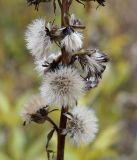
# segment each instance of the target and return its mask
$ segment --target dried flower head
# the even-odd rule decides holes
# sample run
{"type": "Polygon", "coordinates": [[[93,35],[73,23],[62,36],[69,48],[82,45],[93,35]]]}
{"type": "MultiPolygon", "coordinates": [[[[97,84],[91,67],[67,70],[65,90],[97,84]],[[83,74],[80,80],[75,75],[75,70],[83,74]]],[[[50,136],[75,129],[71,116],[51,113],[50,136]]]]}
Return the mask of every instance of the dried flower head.
{"type": "Polygon", "coordinates": [[[69,19],[69,25],[75,29],[76,31],[82,33],[80,32],[84,32],[82,31],[86,28],[83,24],[81,20],[74,16],[76,15],[72,14],[71,15],[69,19]]]}
{"type": "MultiPolygon", "coordinates": [[[[85,8],[85,3],[82,2],[84,2],[95,1],[93,2],[97,1],[99,5],[105,6],[105,4],[103,4],[107,1],[105,0],[75,0],[80,4],[82,4],[85,8]]],[[[98,7],[97,6],[97,8],[98,8],[98,7]]]]}
{"type": "Polygon", "coordinates": [[[30,123],[32,121],[36,122],[37,123],[42,123],[47,119],[45,119],[48,113],[48,106],[46,106],[43,102],[42,97],[39,95],[35,95],[31,97],[31,98],[24,106],[21,112],[21,115],[24,122],[24,125],[30,123]]]}
{"type": "Polygon", "coordinates": [[[28,5],[34,5],[36,10],[38,10],[39,6],[40,3],[43,2],[50,2],[52,0],[27,0],[28,5]]]}
{"type": "Polygon", "coordinates": [[[85,68],[87,72],[87,73],[92,72],[90,73],[96,76],[96,77],[100,77],[101,79],[102,75],[102,74],[106,68],[106,67],[105,63],[109,61],[107,60],[109,60],[107,55],[101,52],[100,50],[96,49],[97,50],[93,50],[93,53],[91,50],[87,50],[86,52],[87,56],[86,55],[87,61],[87,65],[85,67],[87,68],[85,68]]]}
{"type": "Polygon", "coordinates": [[[48,71],[46,75],[44,75],[44,79],[43,83],[41,87],[41,92],[43,99],[45,98],[49,105],[50,104],[57,105],[61,107],[62,106],[68,106],[72,107],[76,104],[77,100],[81,95],[85,86],[84,82],[77,72],[74,68],[62,67],[61,68],[54,70],[56,71],[49,72],[48,71]]]}
{"type": "Polygon", "coordinates": [[[83,74],[82,72],[81,75],[82,77],[83,75],[86,82],[87,86],[88,84],[87,88],[91,88],[96,87],[98,83],[100,78],[102,78],[102,74],[105,70],[106,69],[106,65],[105,63],[109,61],[109,60],[106,54],[102,53],[100,50],[96,49],[94,50],[87,50],[80,54],[75,54],[77,55],[72,56],[72,60],[71,60],[75,67],[79,69],[77,70],[83,70],[83,74]]]}
{"type": "Polygon", "coordinates": [[[38,10],[39,4],[41,1],[42,0],[27,0],[28,5],[31,6],[29,5],[34,5],[36,10],[38,10]]]}
{"type": "Polygon", "coordinates": [[[94,0],[92,1],[97,1],[99,5],[105,6],[105,4],[104,4],[106,0],[94,0]]]}
{"type": "Polygon", "coordinates": [[[36,59],[40,59],[47,56],[48,49],[51,47],[51,39],[49,35],[48,34],[48,30],[45,25],[46,25],[46,23],[44,19],[37,19],[33,21],[28,27],[25,35],[27,44],[27,48],[31,51],[32,55],[35,56],[36,59]]]}
{"type": "Polygon", "coordinates": [[[83,36],[78,32],[73,29],[73,28],[69,26],[70,27],[66,27],[63,31],[64,37],[61,42],[61,47],[65,47],[66,51],[71,52],[69,53],[74,52],[80,50],[82,47],[83,42],[82,41],[83,36]]]}
{"type": "Polygon", "coordinates": [[[74,14],[71,14],[70,18],[69,23],[71,26],[81,26],[82,24],[81,20],[77,18],[76,18],[74,14]]]}
{"type": "Polygon", "coordinates": [[[45,58],[38,60],[35,61],[36,68],[35,66],[35,68],[37,72],[38,72],[40,76],[44,75],[44,73],[46,73],[48,71],[53,69],[54,70],[58,65],[60,61],[59,58],[60,60],[61,52],[57,52],[59,53],[51,53],[47,59],[45,58]]]}
{"type": "Polygon", "coordinates": [[[93,76],[88,76],[84,78],[85,82],[86,86],[85,84],[85,89],[88,90],[92,88],[94,88],[98,85],[99,81],[99,79],[97,77],[93,76]]]}
{"type": "Polygon", "coordinates": [[[68,119],[66,131],[70,137],[71,141],[75,144],[78,145],[83,144],[87,144],[91,142],[92,142],[95,137],[98,130],[98,128],[97,119],[95,114],[94,111],[85,107],[79,106],[78,106],[74,108],[73,109],[71,113],[73,115],[69,118],[68,119]]]}

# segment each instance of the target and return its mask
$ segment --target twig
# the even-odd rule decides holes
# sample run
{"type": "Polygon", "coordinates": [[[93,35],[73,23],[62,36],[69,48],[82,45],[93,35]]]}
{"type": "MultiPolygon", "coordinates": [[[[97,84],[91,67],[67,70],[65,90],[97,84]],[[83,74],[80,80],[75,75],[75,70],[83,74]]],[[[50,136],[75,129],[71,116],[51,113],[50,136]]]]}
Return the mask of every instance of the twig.
{"type": "Polygon", "coordinates": [[[58,134],[59,131],[59,128],[58,127],[50,117],[46,117],[46,120],[52,124],[58,134]]]}

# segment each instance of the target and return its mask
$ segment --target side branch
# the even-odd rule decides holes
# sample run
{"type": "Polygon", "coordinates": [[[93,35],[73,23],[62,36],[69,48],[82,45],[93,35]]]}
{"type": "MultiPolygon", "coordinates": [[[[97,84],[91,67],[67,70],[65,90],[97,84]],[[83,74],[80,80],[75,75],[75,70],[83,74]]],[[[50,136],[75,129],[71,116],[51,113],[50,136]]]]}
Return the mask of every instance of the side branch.
{"type": "Polygon", "coordinates": [[[58,134],[59,131],[59,128],[58,127],[50,117],[46,117],[46,120],[52,124],[58,134]]]}

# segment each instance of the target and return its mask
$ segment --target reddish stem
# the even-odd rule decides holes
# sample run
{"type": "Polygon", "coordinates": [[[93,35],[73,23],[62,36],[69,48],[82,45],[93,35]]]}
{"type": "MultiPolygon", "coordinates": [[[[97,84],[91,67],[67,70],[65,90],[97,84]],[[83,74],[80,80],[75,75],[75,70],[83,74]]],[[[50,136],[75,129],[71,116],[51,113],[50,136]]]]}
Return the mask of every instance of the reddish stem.
{"type": "MultiPolygon", "coordinates": [[[[59,123],[60,132],[58,133],[58,137],[57,152],[57,160],[64,160],[64,156],[65,142],[65,135],[62,135],[61,133],[63,128],[64,130],[66,127],[67,121],[67,117],[63,114],[67,112],[68,112],[68,106],[62,106],[60,118],[60,125],[59,123]]],[[[69,25],[69,8],[71,4],[68,0],[62,0],[61,13],[61,26],[64,27],[65,27],[69,25]]],[[[64,49],[66,48],[62,48],[61,50],[62,54],[62,62],[64,65],[68,65],[69,63],[69,53],[64,49]]],[[[71,0],[70,0],[71,2],[73,1],[71,0]]]]}
{"type": "Polygon", "coordinates": [[[66,128],[67,118],[64,114],[65,113],[68,111],[68,107],[64,107],[66,108],[62,107],[60,119],[60,126],[59,124],[60,129],[60,133],[58,135],[58,139],[57,154],[57,160],[64,160],[64,156],[65,142],[65,135],[63,135],[61,134],[62,130],[62,129],[66,128]]]}

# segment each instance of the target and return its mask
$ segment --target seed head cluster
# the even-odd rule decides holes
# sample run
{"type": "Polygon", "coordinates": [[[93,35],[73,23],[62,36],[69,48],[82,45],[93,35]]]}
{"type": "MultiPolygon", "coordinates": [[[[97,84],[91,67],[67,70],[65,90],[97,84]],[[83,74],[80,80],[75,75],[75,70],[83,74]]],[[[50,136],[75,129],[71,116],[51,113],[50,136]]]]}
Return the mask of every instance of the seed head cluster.
{"type": "Polygon", "coordinates": [[[66,51],[68,51],[70,53],[75,52],[81,49],[82,47],[83,42],[82,41],[83,36],[78,32],[74,31],[73,28],[69,27],[68,27],[64,30],[64,34],[65,36],[61,42],[61,46],[64,47],[65,47],[66,51]]]}
{"type": "MultiPolygon", "coordinates": [[[[42,77],[42,83],[40,87],[40,93],[30,98],[30,99],[23,108],[21,114],[24,122],[27,124],[31,122],[42,123],[46,121],[49,110],[52,106],[59,107],[59,109],[64,109],[66,107],[68,108],[68,112],[64,113],[67,118],[67,128],[61,128],[62,132],[61,134],[65,134],[69,135],[70,139],[73,143],[77,145],[86,144],[92,142],[96,135],[98,130],[98,125],[96,116],[93,110],[87,108],[83,106],[77,106],[80,98],[86,90],[92,89],[98,85],[106,68],[106,64],[109,60],[106,54],[97,49],[83,49],[83,35],[82,35],[84,27],[80,20],[72,14],[69,20],[69,25],[65,27],[61,27],[50,22],[46,22],[45,19],[37,19],[33,21],[27,28],[25,35],[28,50],[29,50],[34,58],[35,68],[40,76],[42,77]],[[53,43],[59,47],[61,51],[57,52],[53,49],[53,43]],[[67,63],[64,63],[65,56],[66,52],[68,56],[67,63]]],[[[33,4],[37,7],[41,1],[28,1],[31,6],[33,4]]],[[[56,130],[58,130],[56,124],[50,119],[56,130]]],[[[99,4],[104,5],[104,0],[102,1],[97,1],[99,4]]]]}

